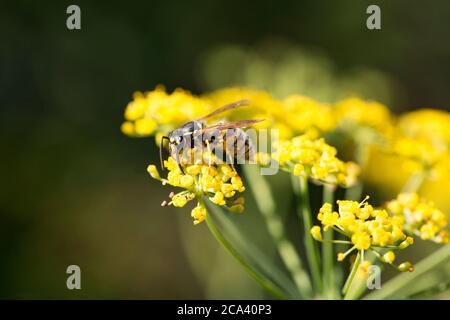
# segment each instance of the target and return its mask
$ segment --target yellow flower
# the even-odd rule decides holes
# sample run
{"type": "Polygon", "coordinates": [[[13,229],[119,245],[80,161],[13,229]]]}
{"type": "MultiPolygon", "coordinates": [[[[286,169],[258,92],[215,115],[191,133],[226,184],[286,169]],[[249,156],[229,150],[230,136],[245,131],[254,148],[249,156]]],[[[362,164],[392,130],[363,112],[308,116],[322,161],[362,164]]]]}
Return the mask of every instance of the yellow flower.
{"type": "Polygon", "coordinates": [[[194,225],[196,225],[204,221],[206,217],[207,213],[206,208],[200,205],[198,205],[191,211],[191,215],[194,219],[194,225]]]}
{"type": "Polygon", "coordinates": [[[394,262],[396,257],[394,252],[393,251],[389,251],[383,255],[382,258],[383,262],[391,264],[394,262]]]}
{"type": "Polygon", "coordinates": [[[123,133],[130,136],[149,136],[161,132],[165,132],[178,127],[186,122],[200,117],[212,110],[212,106],[202,99],[193,95],[186,91],[179,89],[170,94],[166,93],[164,87],[160,86],[154,90],[146,93],[137,92],[133,95],[133,99],[127,106],[125,110],[125,117],[126,121],[123,123],[121,128],[123,133]]]}
{"type": "Polygon", "coordinates": [[[148,173],[152,176],[152,178],[156,179],[160,179],[160,176],[158,171],[155,165],[149,165],[147,168],[148,173]]]}
{"type": "Polygon", "coordinates": [[[220,205],[225,205],[226,202],[225,202],[223,193],[221,192],[216,192],[214,196],[211,198],[210,198],[213,203],[220,205]]]}
{"type": "Polygon", "coordinates": [[[149,165],[147,169],[152,178],[160,181],[163,185],[167,184],[185,189],[185,190],[170,196],[171,202],[164,201],[162,205],[172,205],[176,207],[183,207],[190,201],[197,198],[199,202],[192,212],[194,219],[194,224],[198,224],[204,220],[206,216],[206,209],[203,204],[202,197],[207,197],[212,203],[223,206],[233,212],[239,213],[243,211],[243,199],[238,195],[246,189],[241,179],[227,164],[215,164],[189,165],[184,168],[185,173],[182,172],[177,162],[170,156],[164,163],[165,168],[169,171],[165,179],[161,177],[155,165],[149,165]]]}
{"type": "Polygon", "coordinates": [[[188,201],[185,195],[181,194],[178,194],[172,197],[172,202],[173,206],[178,207],[183,207],[188,201]]]}
{"type": "Polygon", "coordinates": [[[352,235],[351,240],[357,250],[368,250],[371,245],[371,239],[370,235],[364,232],[357,232],[352,235]]]}
{"type": "Polygon", "coordinates": [[[246,88],[233,87],[215,91],[203,97],[203,99],[212,105],[219,106],[225,105],[242,99],[246,99],[250,100],[250,104],[248,108],[241,108],[229,111],[226,115],[228,120],[234,120],[246,118],[248,119],[257,118],[262,118],[267,120],[256,126],[256,129],[269,127],[272,128],[280,125],[285,127],[280,132],[282,138],[289,138],[292,134],[292,128],[286,125],[285,116],[282,109],[282,103],[274,98],[267,92],[258,90],[254,90],[246,88]]]}
{"type": "Polygon", "coordinates": [[[358,172],[354,163],[345,163],[336,157],[337,151],[335,148],[327,144],[323,138],[315,139],[315,132],[309,132],[303,135],[295,137],[289,140],[280,141],[275,147],[275,151],[271,155],[274,160],[278,161],[282,170],[288,171],[297,176],[305,176],[320,182],[345,186],[349,186],[355,183],[358,172]]]}
{"type": "MultiPolygon", "coordinates": [[[[386,210],[380,209],[374,209],[367,201],[368,197],[361,202],[342,200],[337,201],[338,207],[337,212],[333,212],[331,204],[325,203],[320,210],[317,216],[318,219],[324,227],[324,231],[331,228],[346,236],[350,240],[332,240],[332,242],[339,243],[346,243],[353,246],[345,253],[338,253],[338,261],[344,260],[352,251],[357,250],[363,252],[370,249],[381,261],[392,265],[398,269],[399,267],[393,265],[395,258],[395,254],[391,251],[383,255],[379,254],[376,248],[405,249],[413,243],[413,239],[405,235],[402,230],[404,220],[390,215],[386,210]]],[[[313,226],[310,231],[314,239],[318,241],[323,241],[320,226],[313,226]]]]}
{"type": "Polygon", "coordinates": [[[327,105],[314,100],[308,97],[297,95],[293,95],[284,99],[282,102],[283,111],[290,116],[285,117],[287,125],[294,131],[300,133],[306,132],[312,128],[316,128],[322,131],[331,131],[336,126],[332,109],[327,105]]]}
{"type": "Polygon", "coordinates": [[[121,129],[122,133],[124,133],[126,135],[131,136],[135,133],[134,128],[134,124],[132,123],[133,122],[127,121],[123,123],[122,122],[121,129]]]}
{"type": "Polygon", "coordinates": [[[353,97],[340,101],[334,105],[334,115],[339,127],[345,131],[349,131],[354,132],[355,127],[367,127],[375,130],[383,135],[390,134],[393,128],[391,115],[387,107],[377,102],[369,101],[365,101],[355,97],[353,97]]]}
{"type": "Polygon", "coordinates": [[[372,265],[373,264],[369,261],[366,260],[362,262],[361,263],[359,267],[359,270],[364,274],[362,275],[366,275],[369,271],[369,269],[372,265]]]}
{"type": "Polygon", "coordinates": [[[447,231],[445,229],[448,223],[448,218],[443,212],[436,208],[432,202],[428,202],[423,199],[420,199],[416,193],[402,193],[397,196],[397,198],[387,203],[387,208],[394,216],[401,217],[405,223],[404,228],[408,233],[417,235],[424,240],[431,240],[438,243],[448,243],[448,236],[446,236],[447,231]]]}
{"type": "Polygon", "coordinates": [[[150,118],[143,118],[135,121],[135,133],[138,135],[142,136],[146,136],[152,134],[157,127],[157,125],[156,121],[150,118]]]}
{"type": "Polygon", "coordinates": [[[429,141],[433,141],[437,145],[450,145],[450,113],[446,111],[433,109],[421,109],[419,110],[407,113],[400,117],[397,126],[400,131],[406,136],[416,138],[423,138],[429,141]]]}
{"type": "Polygon", "coordinates": [[[310,231],[310,232],[314,239],[319,240],[317,241],[322,241],[322,239],[321,228],[318,226],[313,226],[310,231]]]}
{"type": "Polygon", "coordinates": [[[392,140],[391,147],[393,153],[405,159],[406,160],[403,165],[409,171],[415,171],[432,170],[433,175],[447,173],[450,169],[449,163],[450,155],[447,145],[438,145],[431,141],[421,138],[414,138],[402,136],[398,136],[392,140]]]}
{"type": "Polygon", "coordinates": [[[335,226],[339,218],[339,214],[336,212],[332,212],[332,208],[330,203],[325,203],[320,210],[319,214],[318,215],[318,220],[325,226],[324,229],[326,232],[328,228],[335,226]]]}
{"type": "Polygon", "coordinates": [[[222,89],[211,93],[202,97],[212,105],[221,106],[242,99],[249,99],[251,102],[250,108],[231,111],[227,114],[227,118],[232,120],[244,117],[249,118],[263,118],[267,120],[264,123],[257,125],[257,128],[264,128],[268,127],[278,129],[281,139],[287,139],[297,134],[302,134],[309,130],[314,129],[322,131],[329,131],[335,128],[335,120],[331,107],[305,96],[293,95],[288,97],[281,101],[274,98],[267,92],[245,88],[234,87],[222,89]]]}

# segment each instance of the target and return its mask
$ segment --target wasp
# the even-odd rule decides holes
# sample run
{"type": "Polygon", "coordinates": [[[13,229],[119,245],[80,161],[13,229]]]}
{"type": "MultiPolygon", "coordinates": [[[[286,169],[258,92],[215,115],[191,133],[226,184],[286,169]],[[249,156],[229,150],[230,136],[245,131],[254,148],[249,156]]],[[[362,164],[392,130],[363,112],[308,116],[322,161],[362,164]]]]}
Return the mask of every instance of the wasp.
{"type": "Polygon", "coordinates": [[[243,157],[247,160],[252,159],[253,155],[253,146],[250,138],[243,129],[251,126],[259,122],[264,121],[263,119],[230,121],[231,122],[220,122],[210,126],[206,125],[205,120],[231,109],[251,104],[249,100],[240,100],[233,103],[223,106],[208,114],[195,120],[186,123],[180,127],[161,137],[160,146],[160,160],[162,169],[164,169],[163,164],[164,140],[168,140],[168,149],[169,153],[176,162],[184,175],[184,170],[180,160],[184,152],[197,149],[203,150],[207,150],[215,154],[220,150],[222,155],[227,157],[226,161],[231,165],[234,171],[234,161],[243,157]]]}

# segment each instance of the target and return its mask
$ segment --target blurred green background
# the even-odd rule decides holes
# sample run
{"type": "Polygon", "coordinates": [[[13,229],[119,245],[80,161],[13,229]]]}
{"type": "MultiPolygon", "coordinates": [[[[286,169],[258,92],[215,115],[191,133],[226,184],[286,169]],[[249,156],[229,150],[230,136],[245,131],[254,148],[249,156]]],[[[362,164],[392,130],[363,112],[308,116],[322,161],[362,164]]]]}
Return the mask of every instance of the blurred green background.
{"type": "Polygon", "coordinates": [[[269,90],[277,97],[292,93],[307,94],[324,101],[332,101],[350,93],[380,100],[399,112],[425,106],[450,110],[450,1],[440,0],[431,2],[402,0],[390,1],[297,1],[269,1],[247,2],[232,0],[194,1],[112,1],[95,3],[86,1],[14,1],[0,3],[0,140],[2,145],[0,207],[0,298],[261,298],[265,296],[248,276],[218,247],[205,225],[193,226],[187,209],[160,208],[159,204],[170,191],[149,178],[146,172],[147,164],[158,161],[154,139],[129,139],[119,131],[124,109],[135,90],[150,90],[162,83],[170,90],[180,87],[199,93],[229,85],[242,85],[269,90]],[[82,290],[67,291],[65,270],[70,263],[80,265],[82,272],[82,290]],[[69,32],[66,27],[66,7],[74,3],[81,7],[82,30],[69,32]],[[379,4],[382,15],[382,30],[371,31],[366,28],[366,9],[369,4],[379,4]]]}

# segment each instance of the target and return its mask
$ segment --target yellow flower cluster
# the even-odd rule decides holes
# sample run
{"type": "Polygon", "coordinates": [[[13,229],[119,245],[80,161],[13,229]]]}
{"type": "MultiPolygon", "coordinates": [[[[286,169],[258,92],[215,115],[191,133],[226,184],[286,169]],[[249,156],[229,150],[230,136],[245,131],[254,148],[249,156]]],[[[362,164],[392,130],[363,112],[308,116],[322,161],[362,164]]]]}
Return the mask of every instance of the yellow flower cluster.
{"type": "Polygon", "coordinates": [[[397,137],[392,143],[393,152],[407,161],[404,164],[405,168],[412,172],[427,170],[431,170],[436,175],[447,173],[450,169],[449,163],[450,159],[450,154],[446,148],[439,147],[433,144],[428,140],[421,138],[397,137]]]}
{"type": "Polygon", "coordinates": [[[404,220],[404,229],[409,233],[419,236],[424,240],[431,240],[440,243],[448,243],[450,239],[450,233],[445,229],[448,223],[447,216],[441,211],[435,207],[433,203],[425,201],[419,197],[416,193],[402,193],[394,200],[387,203],[387,208],[394,216],[404,220]]]}
{"type": "Polygon", "coordinates": [[[233,87],[215,91],[203,97],[212,105],[219,106],[225,105],[242,99],[248,99],[250,103],[249,107],[238,109],[231,111],[227,114],[227,118],[231,120],[242,119],[266,119],[263,123],[257,126],[263,128],[271,128],[279,130],[280,137],[285,138],[292,136],[292,129],[285,123],[285,113],[283,113],[283,107],[282,103],[271,96],[268,92],[237,87],[233,87]]]}
{"type": "Polygon", "coordinates": [[[338,125],[341,129],[354,131],[356,127],[366,127],[374,129],[383,135],[387,135],[391,133],[393,129],[393,120],[388,108],[380,103],[372,101],[366,101],[352,96],[351,98],[345,99],[339,102],[334,105],[334,113],[338,125]]]}
{"type": "Polygon", "coordinates": [[[424,109],[408,113],[399,118],[396,135],[392,143],[393,152],[398,155],[410,161],[406,163],[411,169],[411,171],[428,170],[432,169],[432,173],[439,175],[441,174],[448,175],[450,172],[450,115],[448,112],[428,109],[424,109]]]}
{"type": "Polygon", "coordinates": [[[198,118],[206,114],[211,107],[203,100],[193,95],[186,91],[179,89],[168,95],[163,87],[158,87],[153,91],[144,93],[138,92],[135,93],[132,101],[127,106],[125,110],[125,121],[122,125],[121,129],[124,134],[131,136],[149,136],[159,132],[166,133],[188,121],[198,118]]]}
{"type": "Polygon", "coordinates": [[[435,145],[446,146],[450,145],[450,115],[447,111],[431,109],[421,109],[419,110],[407,113],[400,117],[397,126],[400,131],[406,136],[414,138],[421,138],[433,142],[435,145]]]}
{"type": "Polygon", "coordinates": [[[344,162],[336,157],[337,151],[335,148],[327,144],[323,138],[315,139],[313,133],[308,133],[303,135],[295,137],[289,140],[279,142],[271,156],[280,164],[281,169],[292,173],[296,176],[305,176],[314,180],[326,183],[345,186],[352,186],[356,181],[359,170],[358,166],[352,162],[344,162]]]}
{"type": "MultiPolygon", "coordinates": [[[[350,241],[344,241],[334,240],[331,242],[340,243],[346,243],[353,246],[346,252],[338,254],[338,260],[341,261],[352,252],[356,250],[363,252],[370,249],[382,262],[393,265],[396,255],[392,252],[382,255],[374,249],[379,248],[404,249],[413,243],[413,238],[409,237],[402,232],[404,219],[398,216],[390,216],[386,210],[382,209],[374,209],[370,204],[366,202],[367,198],[359,203],[354,201],[342,200],[337,201],[338,207],[338,211],[333,211],[331,203],[325,203],[320,210],[317,216],[323,227],[323,232],[331,228],[347,237],[350,241]]],[[[322,237],[322,228],[319,226],[313,226],[310,232],[312,236],[319,241],[325,241],[322,237]]],[[[405,269],[405,265],[411,266],[409,264],[403,264],[395,267],[401,271],[412,271],[412,267],[405,269]]]]}
{"type": "Polygon", "coordinates": [[[148,136],[160,133],[166,133],[188,121],[196,119],[221,106],[243,99],[250,100],[251,104],[248,108],[242,108],[231,110],[226,114],[217,116],[221,118],[225,116],[228,120],[261,118],[267,120],[257,126],[259,128],[268,127],[279,130],[280,138],[287,139],[312,129],[322,132],[328,132],[333,130],[337,127],[353,131],[356,126],[373,128],[385,133],[392,128],[391,117],[387,108],[377,102],[369,102],[356,98],[352,98],[341,101],[332,106],[317,101],[311,98],[299,95],[291,95],[282,100],[275,99],[268,92],[237,87],[222,89],[200,97],[178,88],[171,94],[167,93],[163,87],[159,86],[155,90],[143,93],[137,91],[125,110],[125,121],[121,128],[124,133],[130,136],[148,136]]]}
{"type": "Polygon", "coordinates": [[[163,185],[167,184],[185,189],[179,193],[170,195],[171,201],[162,203],[163,206],[170,205],[177,207],[183,207],[190,201],[197,198],[198,202],[197,206],[192,210],[191,215],[194,219],[194,225],[204,221],[207,213],[202,201],[202,197],[206,196],[212,203],[223,206],[232,212],[239,213],[243,212],[243,198],[238,196],[246,189],[239,175],[228,164],[216,164],[212,165],[202,164],[195,164],[186,166],[184,175],[178,164],[171,156],[164,163],[165,168],[169,171],[166,179],[161,178],[159,173],[155,165],[149,165],[147,169],[151,176],[155,179],[161,181],[163,185]]]}
{"type": "Polygon", "coordinates": [[[246,117],[247,118],[262,118],[266,119],[265,126],[279,130],[280,138],[287,139],[298,133],[303,133],[311,129],[316,129],[322,132],[331,131],[335,126],[335,122],[332,108],[313,99],[308,97],[297,95],[288,96],[283,100],[278,100],[272,97],[268,92],[235,87],[220,90],[213,92],[205,97],[212,105],[218,106],[227,104],[242,99],[249,99],[251,103],[250,107],[244,110],[237,110],[229,114],[230,119],[246,117]]]}
{"type": "Polygon", "coordinates": [[[336,125],[333,109],[328,105],[319,102],[309,97],[297,95],[293,95],[283,99],[283,111],[285,115],[284,117],[288,125],[297,133],[302,133],[314,128],[322,132],[327,132],[333,130],[336,125]]]}

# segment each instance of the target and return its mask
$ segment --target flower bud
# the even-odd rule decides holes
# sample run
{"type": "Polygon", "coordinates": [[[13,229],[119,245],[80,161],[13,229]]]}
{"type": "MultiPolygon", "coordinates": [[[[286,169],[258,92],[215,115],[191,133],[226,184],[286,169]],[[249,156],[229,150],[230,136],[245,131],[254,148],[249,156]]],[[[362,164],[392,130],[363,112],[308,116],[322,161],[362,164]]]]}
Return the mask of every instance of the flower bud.
{"type": "Polygon", "coordinates": [[[152,178],[159,180],[161,179],[158,171],[155,165],[149,165],[147,168],[148,173],[150,174],[152,178]]]}
{"type": "Polygon", "coordinates": [[[381,260],[382,262],[390,264],[394,262],[395,258],[395,253],[392,251],[390,251],[386,253],[381,257],[381,260]]]}
{"type": "Polygon", "coordinates": [[[413,272],[414,270],[414,269],[413,265],[409,262],[408,261],[403,263],[398,266],[398,270],[402,272],[413,272]]]}
{"type": "Polygon", "coordinates": [[[399,249],[404,249],[408,247],[412,244],[414,243],[414,239],[411,237],[407,237],[401,244],[400,242],[399,249]]]}
{"type": "Polygon", "coordinates": [[[311,234],[314,239],[318,241],[322,241],[322,239],[321,228],[318,226],[313,226],[310,231],[311,234]]]}
{"type": "Polygon", "coordinates": [[[244,206],[240,204],[236,204],[238,205],[234,205],[229,208],[229,211],[233,213],[243,213],[244,211],[244,206]]]}

